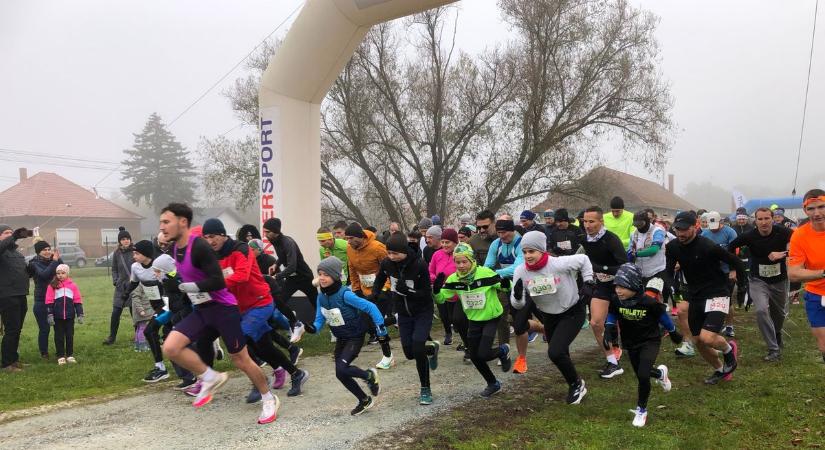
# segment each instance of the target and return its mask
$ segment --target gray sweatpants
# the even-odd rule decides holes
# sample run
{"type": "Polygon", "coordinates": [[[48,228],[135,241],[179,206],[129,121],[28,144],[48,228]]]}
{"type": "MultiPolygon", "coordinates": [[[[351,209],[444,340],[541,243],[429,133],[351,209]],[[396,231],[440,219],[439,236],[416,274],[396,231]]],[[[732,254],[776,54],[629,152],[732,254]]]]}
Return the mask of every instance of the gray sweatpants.
{"type": "Polygon", "coordinates": [[[789,287],[787,279],[781,282],[770,284],[758,278],[751,277],[749,285],[749,293],[755,308],[757,325],[767,345],[769,351],[779,351],[777,337],[782,331],[785,318],[788,314],[789,301],[788,303],[789,287]]]}

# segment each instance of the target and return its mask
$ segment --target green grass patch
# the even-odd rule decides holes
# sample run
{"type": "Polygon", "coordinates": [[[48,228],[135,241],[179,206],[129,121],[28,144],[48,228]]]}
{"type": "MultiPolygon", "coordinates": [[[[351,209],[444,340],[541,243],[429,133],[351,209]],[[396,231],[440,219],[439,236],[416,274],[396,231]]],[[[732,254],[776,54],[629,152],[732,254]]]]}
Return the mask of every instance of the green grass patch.
{"type": "MultiPolygon", "coordinates": [[[[754,321],[754,312],[742,312],[736,319],[737,340],[741,343],[740,365],[732,381],[715,386],[705,386],[702,381],[710,372],[709,366],[698,357],[678,361],[673,355],[673,345],[665,338],[658,361],[671,369],[673,390],[666,394],[654,383],[650,400],[647,426],[640,430],[631,426],[633,415],[627,411],[635,407],[637,382],[627,359],[623,358],[625,374],[611,380],[600,380],[595,373],[604,362],[594,351],[572,354],[578,369],[587,382],[589,393],[580,406],[565,405],[566,386],[554,366],[542,373],[530,372],[527,378],[517,384],[509,384],[498,397],[488,401],[474,400],[446,414],[413,426],[399,433],[410,446],[418,448],[491,449],[519,448],[534,449],[557,448],[583,449],[620,448],[661,449],[752,448],[818,448],[825,445],[825,369],[804,315],[803,305],[794,305],[786,329],[789,333],[782,363],[763,363],[765,347],[754,321]]],[[[376,437],[376,442],[393,442],[393,436],[376,437]]]]}
{"type": "MultiPolygon", "coordinates": [[[[37,345],[37,325],[31,309],[33,300],[29,295],[29,310],[26,316],[20,343],[20,359],[27,365],[21,373],[0,373],[0,412],[5,412],[65,401],[123,393],[147,386],[142,379],[153,366],[153,359],[150,352],[137,353],[133,349],[134,330],[131,318],[127,312],[123,314],[117,342],[112,346],[102,346],[102,341],[108,334],[112,303],[112,284],[106,268],[72,269],[71,275],[83,295],[85,324],[75,324],[74,354],[78,361],[76,365],[58,366],[54,357],[47,361],[41,359],[37,345]]],[[[318,336],[306,334],[301,342],[305,357],[328,353],[334,344],[329,342],[330,336],[327,328],[318,336]]],[[[166,361],[171,376],[169,381],[157,384],[167,387],[178,383],[170,364],[166,361]]],[[[230,369],[230,364],[225,360],[217,362],[216,367],[220,370],[230,369]]],[[[54,341],[51,333],[49,342],[50,354],[54,355],[54,341]]]]}

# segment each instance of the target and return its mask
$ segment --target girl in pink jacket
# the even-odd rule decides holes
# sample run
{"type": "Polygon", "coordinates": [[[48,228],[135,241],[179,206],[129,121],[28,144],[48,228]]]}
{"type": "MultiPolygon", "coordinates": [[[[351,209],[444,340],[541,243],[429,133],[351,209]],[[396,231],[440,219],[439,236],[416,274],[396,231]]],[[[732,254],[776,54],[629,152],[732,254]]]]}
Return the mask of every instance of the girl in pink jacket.
{"type": "Polygon", "coordinates": [[[45,302],[47,309],[47,322],[54,327],[54,338],[59,365],[77,362],[73,355],[73,340],[75,319],[82,325],[84,317],[81,294],[77,286],[69,277],[69,265],[62,264],[57,267],[55,277],[47,288],[45,302]]]}
{"type": "MultiPolygon", "coordinates": [[[[441,248],[433,254],[429,267],[429,271],[431,283],[435,280],[438,275],[443,273],[446,278],[457,270],[456,269],[453,258],[453,251],[458,243],[458,234],[456,230],[451,228],[447,228],[442,231],[441,242],[441,248]]],[[[439,313],[445,332],[444,345],[451,345],[452,341],[452,331],[453,327],[458,333],[466,344],[466,335],[468,322],[461,306],[455,297],[438,306],[439,313]]],[[[465,360],[470,361],[466,356],[466,347],[465,350],[465,360]]]]}

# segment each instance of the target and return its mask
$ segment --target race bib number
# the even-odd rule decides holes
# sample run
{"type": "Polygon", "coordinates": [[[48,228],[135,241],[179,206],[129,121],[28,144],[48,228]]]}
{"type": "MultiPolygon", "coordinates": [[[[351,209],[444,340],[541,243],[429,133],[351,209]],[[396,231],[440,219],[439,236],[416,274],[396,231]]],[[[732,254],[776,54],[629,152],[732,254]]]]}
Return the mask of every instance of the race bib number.
{"type": "Polygon", "coordinates": [[[767,278],[779,276],[781,273],[781,267],[779,263],[767,265],[759,264],[758,266],[759,276],[762,277],[767,278]]]}
{"type": "Polygon", "coordinates": [[[557,243],[558,248],[562,249],[563,250],[571,250],[572,248],[571,242],[568,240],[566,241],[562,241],[557,243]]]}
{"type": "Polygon", "coordinates": [[[615,276],[610,274],[598,272],[597,271],[594,275],[599,282],[606,283],[612,282],[615,278],[615,276]]]}
{"type": "Polygon", "coordinates": [[[486,304],[486,297],[485,293],[477,292],[472,293],[460,293],[459,295],[464,309],[477,310],[485,309],[484,308],[486,304]]]}
{"type": "Polygon", "coordinates": [[[199,292],[195,293],[186,293],[193,305],[197,305],[211,301],[212,299],[209,293],[203,292],[199,292]]]}
{"type": "Polygon", "coordinates": [[[234,271],[232,267],[226,267],[228,268],[224,268],[222,271],[224,278],[227,278],[233,275],[234,273],[234,271]]]}
{"type": "Polygon", "coordinates": [[[142,286],[144,294],[148,300],[157,300],[161,299],[160,291],[158,286],[142,286]]]}
{"type": "Polygon", "coordinates": [[[528,290],[531,296],[539,296],[553,294],[557,293],[557,282],[555,276],[548,277],[544,276],[534,278],[528,284],[528,290]]]}
{"type": "Polygon", "coordinates": [[[327,309],[321,308],[322,315],[324,316],[328,324],[332,327],[339,327],[345,325],[345,321],[339,308],[327,309]]]}
{"type": "Polygon", "coordinates": [[[721,312],[727,315],[729,311],[730,299],[729,297],[717,297],[715,298],[706,300],[705,311],[706,313],[713,312],[721,312]]]}
{"type": "Polygon", "coordinates": [[[359,275],[359,278],[361,283],[363,287],[372,288],[374,284],[376,276],[376,274],[369,274],[367,275],[359,275]]]}

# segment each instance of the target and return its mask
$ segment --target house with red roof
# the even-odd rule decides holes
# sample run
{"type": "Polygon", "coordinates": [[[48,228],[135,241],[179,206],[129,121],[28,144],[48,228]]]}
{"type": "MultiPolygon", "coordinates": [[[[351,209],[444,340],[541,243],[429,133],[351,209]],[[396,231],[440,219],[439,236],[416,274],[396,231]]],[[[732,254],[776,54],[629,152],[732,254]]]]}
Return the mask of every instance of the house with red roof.
{"type": "MultiPolygon", "coordinates": [[[[80,247],[89,259],[106,255],[117,243],[118,227],[124,227],[132,233],[134,239],[140,239],[140,222],[143,217],[101,197],[95,193],[54,173],[40,172],[28,178],[26,169],[20,168],[20,182],[0,193],[0,223],[8,224],[14,228],[23,227],[35,230],[39,236],[52,244],[62,248],[80,247]]],[[[18,242],[26,254],[31,254],[32,238],[18,242]]]]}

